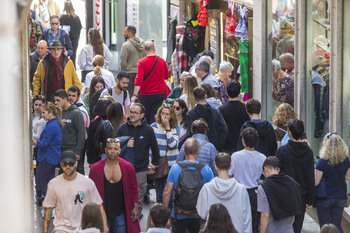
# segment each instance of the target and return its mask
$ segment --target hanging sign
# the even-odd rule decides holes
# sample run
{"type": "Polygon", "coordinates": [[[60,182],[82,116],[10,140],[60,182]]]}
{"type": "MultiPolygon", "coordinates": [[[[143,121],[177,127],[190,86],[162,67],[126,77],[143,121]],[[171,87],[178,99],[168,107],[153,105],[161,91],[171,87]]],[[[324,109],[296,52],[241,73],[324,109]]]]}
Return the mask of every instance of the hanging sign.
{"type": "Polygon", "coordinates": [[[93,28],[96,28],[102,35],[102,30],[103,22],[102,24],[103,14],[103,5],[102,0],[93,0],[93,28]]]}
{"type": "Polygon", "coordinates": [[[220,44],[219,37],[219,23],[218,19],[214,18],[210,18],[209,20],[209,24],[210,44],[210,51],[213,52],[214,56],[213,62],[215,67],[219,67],[220,52],[219,45],[220,44]]]}
{"type": "Polygon", "coordinates": [[[139,0],[128,0],[127,3],[127,25],[130,25],[135,27],[136,29],[137,35],[139,31],[139,0]]]}

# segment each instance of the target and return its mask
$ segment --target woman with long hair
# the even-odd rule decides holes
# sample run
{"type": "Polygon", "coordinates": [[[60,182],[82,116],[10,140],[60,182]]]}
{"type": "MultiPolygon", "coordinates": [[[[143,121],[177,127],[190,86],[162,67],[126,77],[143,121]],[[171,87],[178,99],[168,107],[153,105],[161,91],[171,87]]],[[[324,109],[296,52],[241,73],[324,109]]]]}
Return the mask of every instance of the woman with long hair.
{"type": "Polygon", "coordinates": [[[178,120],[179,128],[180,126],[179,139],[179,143],[178,148],[181,148],[181,146],[186,138],[187,134],[187,124],[186,115],[188,111],[187,105],[186,104],[184,100],[177,98],[179,99],[175,99],[172,106],[174,110],[178,120]]]}
{"type": "MultiPolygon", "coordinates": [[[[174,109],[167,104],[163,104],[158,110],[155,116],[155,122],[150,125],[153,129],[158,143],[160,158],[166,157],[168,161],[168,165],[171,166],[176,163],[177,154],[179,153],[178,146],[179,135],[180,129],[174,109]]],[[[159,179],[154,180],[155,184],[156,194],[156,200],[158,203],[162,203],[162,197],[165,186],[167,180],[167,176],[159,179]]]]}
{"type": "Polygon", "coordinates": [[[238,233],[236,229],[234,227],[230,216],[225,206],[221,204],[217,203],[219,204],[213,204],[210,208],[209,213],[209,217],[207,221],[206,225],[204,229],[199,232],[202,233],[238,233]]]}
{"type": "MultiPolygon", "coordinates": [[[[277,142],[277,146],[280,147],[282,139],[284,138],[287,132],[287,121],[291,119],[298,119],[298,117],[294,109],[290,104],[286,103],[281,103],[276,109],[272,120],[273,124],[278,127],[275,130],[275,134],[277,142]]],[[[301,140],[306,142],[309,144],[304,131],[303,137],[302,135],[301,140]]]]}
{"type": "Polygon", "coordinates": [[[76,53],[79,41],[80,35],[80,34],[82,27],[80,19],[76,14],[72,3],[71,0],[66,0],[64,3],[64,8],[63,12],[66,14],[62,14],[60,18],[60,25],[63,26],[63,29],[66,30],[69,35],[72,45],[73,49],[73,53],[70,57],[70,58],[73,62],[74,66],[76,66],[75,59],[76,61],[76,53]]]}
{"type": "Polygon", "coordinates": [[[42,116],[41,114],[42,110],[42,106],[46,101],[44,96],[39,95],[35,95],[33,99],[33,116],[32,120],[33,132],[33,138],[37,140],[39,140],[42,132],[44,130],[46,123],[46,122],[42,116]]]}
{"type": "Polygon", "coordinates": [[[185,80],[184,84],[183,93],[180,97],[180,99],[184,100],[188,108],[188,110],[190,110],[195,106],[195,102],[193,98],[193,92],[194,88],[198,86],[198,84],[197,79],[193,76],[188,76],[185,80]]]}
{"type": "Polygon", "coordinates": [[[91,80],[90,87],[91,92],[87,93],[84,97],[83,101],[85,105],[87,112],[91,115],[90,111],[92,111],[92,109],[90,109],[90,102],[94,94],[98,91],[102,89],[105,89],[106,87],[104,80],[102,77],[96,76],[91,80]]]}
{"type": "Polygon", "coordinates": [[[81,226],[76,230],[76,233],[100,233],[104,232],[104,229],[103,220],[100,208],[97,204],[93,203],[88,203],[90,204],[85,205],[82,212],[81,226]]]}
{"type": "Polygon", "coordinates": [[[348,148],[342,138],[336,133],[328,133],[323,140],[323,145],[320,150],[320,158],[315,169],[315,186],[318,186],[323,178],[325,186],[325,197],[318,197],[316,200],[316,204],[320,228],[327,223],[331,223],[338,227],[339,233],[343,233],[341,226],[342,215],[347,199],[347,195],[346,180],[350,180],[350,162],[348,156],[348,148]]]}
{"type": "Polygon", "coordinates": [[[85,76],[94,69],[93,64],[92,66],[93,59],[96,55],[100,55],[104,58],[104,62],[106,66],[108,66],[112,60],[113,56],[108,47],[104,42],[99,31],[98,30],[94,28],[90,28],[88,32],[88,44],[83,47],[79,55],[78,60],[78,64],[82,70],[82,82],[86,81],[85,80],[85,76]]]}
{"type": "Polygon", "coordinates": [[[47,122],[45,127],[41,135],[39,140],[33,139],[33,143],[38,149],[38,155],[37,160],[39,161],[39,165],[37,169],[36,183],[41,192],[42,196],[46,196],[47,186],[48,182],[54,177],[55,167],[59,163],[61,154],[62,134],[62,124],[61,120],[62,116],[62,110],[60,107],[56,107],[53,103],[47,101],[42,107],[42,116],[47,122]]]}
{"type": "Polygon", "coordinates": [[[99,148],[94,146],[94,137],[97,129],[99,125],[103,120],[107,119],[107,115],[106,111],[109,105],[113,103],[113,101],[107,97],[103,97],[98,100],[94,108],[89,110],[94,111],[94,115],[96,115],[96,116],[92,122],[91,120],[91,122],[88,133],[88,137],[86,142],[87,148],[87,155],[88,163],[90,166],[101,159],[100,154],[99,148]]]}
{"type": "MultiPolygon", "coordinates": [[[[114,138],[115,134],[120,125],[124,123],[123,109],[121,104],[118,102],[114,102],[107,107],[106,111],[107,115],[107,119],[102,121],[99,125],[97,129],[94,137],[94,141],[95,147],[99,147],[100,153],[100,154],[104,154],[105,154],[104,150],[106,146],[106,142],[107,138],[114,138]]],[[[105,158],[105,155],[103,155],[101,159],[105,158]]]]}

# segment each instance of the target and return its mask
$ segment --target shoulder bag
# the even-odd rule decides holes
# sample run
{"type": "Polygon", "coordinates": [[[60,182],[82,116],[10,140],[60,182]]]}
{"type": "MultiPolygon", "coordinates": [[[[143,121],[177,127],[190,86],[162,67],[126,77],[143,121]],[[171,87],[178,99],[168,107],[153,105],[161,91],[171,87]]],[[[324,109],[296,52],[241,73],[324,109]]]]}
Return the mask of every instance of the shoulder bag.
{"type": "Polygon", "coordinates": [[[335,169],[339,179],[342,185],[342,186],[346,193],[347,199],[346,203],[346,207],[348,207],[350,204],[350,199],[349,194],[347,190],[347,186],[345,180],[345,179],[341,174],[336,164],[333,168],[335,169]]]}

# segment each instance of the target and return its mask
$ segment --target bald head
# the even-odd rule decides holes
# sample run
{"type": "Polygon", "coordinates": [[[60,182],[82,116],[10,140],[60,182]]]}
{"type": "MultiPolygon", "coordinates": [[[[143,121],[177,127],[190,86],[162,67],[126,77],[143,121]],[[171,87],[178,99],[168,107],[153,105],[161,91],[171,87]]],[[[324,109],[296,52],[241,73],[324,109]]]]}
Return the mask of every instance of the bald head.
{"type": "Polygon", "coordinates": [[[145,50],[148,56],[149,55],[153,54],[155,53],[155,49],[154,42],[152,41],[146,41],[145,44],[145,50]]]}
{"type": "Polygon", "coordinates": [[[37,45],[37,51],[38,55],[42,58],[46,56],[45,55],[47,54],[47,48],[48,50],[47,43],[45,40],[40,40],[37,45]]]}
{"type": "Polygon", "coordinates": [[[197,157],[199,152],[200,148],[198,140],[192,137],[186,140],[184,144],[184,153],[186,156],[187,159],[189,156],[193,156],[197,157]]]}

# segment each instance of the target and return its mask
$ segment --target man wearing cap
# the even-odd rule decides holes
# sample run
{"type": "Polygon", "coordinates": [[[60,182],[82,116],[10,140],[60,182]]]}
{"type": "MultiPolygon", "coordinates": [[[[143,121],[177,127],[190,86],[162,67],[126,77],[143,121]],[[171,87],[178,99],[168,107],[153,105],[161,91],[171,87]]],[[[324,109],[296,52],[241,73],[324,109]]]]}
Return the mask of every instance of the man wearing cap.
{"type": "MultiPolygon", "coordinates": [[[[103,201],[108,223],[109,229],[113,228],[113,232],[140,232],[140,227],[138,219],[138,188],[135,170],[132,164],[121,158],[119,158],[122,148],[118,138],[108,138],[106,144],[105,152],[107,157],[92,165],[89,176],[94,182],[103,201]]],[[[126,151],[126,143],[122,149],[126,151]]]]}
{"type": "Polygon", "coordinates": [[[81,223],[82,211],[85,205],[89,203],[95,203],[99,205],[102,214],[104,225],[104,232],[108,232],[105,212],[102,204],[103,202],[93,181],[90,179],[76,172],[77,162],[76,157],[74,152],[69,150],[62,152],[61,157],[60,164],[64,173],[56,177],[49,182],[46,196],[43,203],[43,207],[45,207],[44,216],[43,233],[47,232],[49,223],[52,215],[53,208],[55,208],[55,217],[53,222],[54,228],[53,232],[56,233],[63,232],[70,233],[74,233],[81,223]]]}
{"type": "Polygon", "coordinates": [[[72,61],[64,54],[62,52],[64,47],[62,45],[60,41],[55,40],[51,43],[49,48],[50,54],[46,55],[39,63],[36,71],[34,75],[33,86],[33,95],[41,94],[45,96],[47,100],[53,101],[53,93],[60,89],[65,89],[66,91],[73,85],[74,85],[81,89],[81,84],[76,73],[76,71],[72,61]]]}

